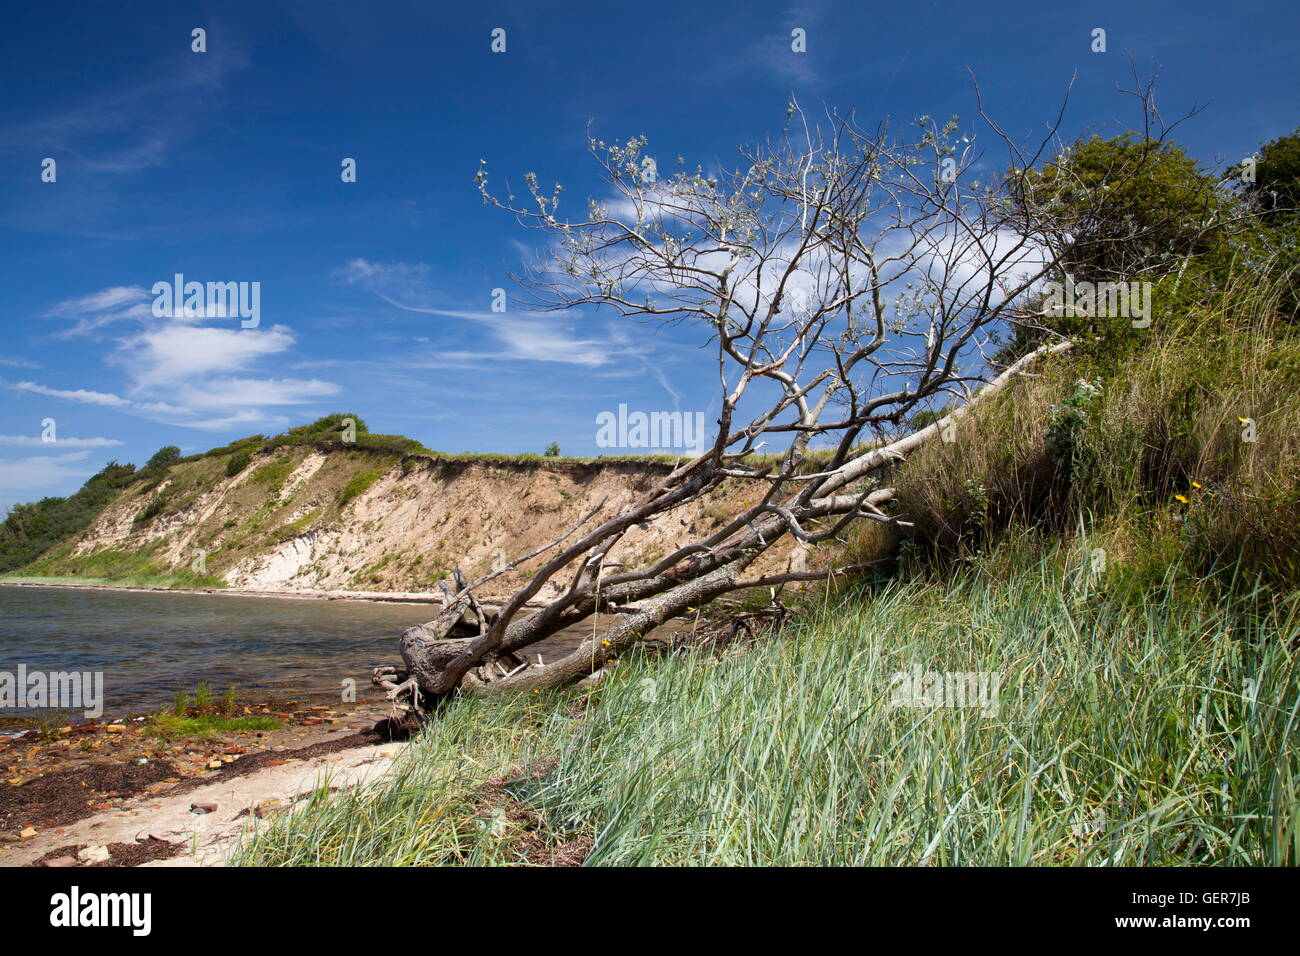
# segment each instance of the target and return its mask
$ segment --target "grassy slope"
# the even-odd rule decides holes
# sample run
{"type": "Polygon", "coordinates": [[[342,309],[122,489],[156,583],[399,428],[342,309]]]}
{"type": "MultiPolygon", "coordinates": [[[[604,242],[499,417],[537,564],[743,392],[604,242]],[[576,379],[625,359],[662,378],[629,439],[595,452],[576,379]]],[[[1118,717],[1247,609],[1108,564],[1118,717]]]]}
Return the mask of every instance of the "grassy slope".
{"type": "Polygon", "coordinates": [[[922,450],[899,475],[900,506],[918,523],[918,537],[950,558],[967,556],[995,544],[1008,526],[1032,526],[1044,534],[1070,535],[1086,524],[1095,544],[1132,574],[1158,577],[1177,564],[1196,574],[1241,569],[1280,590],[1294,588],[1300,576],[1300,338],[1294,325],[1279,320],[1269,291],[1246,287],[1230,288],[1202,312],[1154,330],[1149,345],[1116,357],[1105,341],[1084,343],[1072,356],[977,412],[973,428],[959,430],[953,444],[933,443],[922,450]]]}
{"type": "Polygon", "coordinates": [[[406,751],[395,778],[357,793],[319,796],[310,808],[274,826],[244,849],[243,863],[519,863],[537,846],[589,839],[589,863],[828,864],[1282,864],[1295,862],[1299,848],[1295,654],[1284,639],[1300,626],[1296,601],[1261,612],[1230,608],[1194,590],[1136,596],[1088,576],[1088,563],[1057,553],[1026,560],[1000,578],[973,568],[948,585],[895,585],[869,600],[850,594],[821,608],[807,623],[747,653],[625,661],[582,709],[567,694],[457,703],[406,751]],[[919,667],[923,671],[996,671],[1002,675],[998,710],[891,707],[892,675],[919,667]],[[485,779],[510,779],[505,813],[482,794],[485,779]]]}

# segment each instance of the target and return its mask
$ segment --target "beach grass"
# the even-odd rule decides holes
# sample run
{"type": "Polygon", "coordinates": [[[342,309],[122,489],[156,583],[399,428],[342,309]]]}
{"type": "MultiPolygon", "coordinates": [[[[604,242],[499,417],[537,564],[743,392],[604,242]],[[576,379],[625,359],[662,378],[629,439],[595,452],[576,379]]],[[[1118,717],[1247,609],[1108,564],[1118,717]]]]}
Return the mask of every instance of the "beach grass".
{"type": "Polygon", "coordinates": [[[1136,590],[1121,576],[1091,570],[1084,549],[1059,549],[968,569],[946,583],[920,580],[827,597],[794,625],[747,651],[623,660],[588,698],[571,690],[511,699],[459,699],[406,748],[388,777],[352,792],[321,793],[244,840],[234,860],[249,865],[527,864],[576,845],[587,864],[832,865],[1292,865],[1300,854],[1297,655],[1300,597],[1268,595],[1243,584],[1226,594],[1208,582],[1169,580],[1136,590]],[[983,675],[985,695],[962,706],[943,675],[983,675]],[[928,691],[902,694],[910,676],[921,675],[928,691]]]}

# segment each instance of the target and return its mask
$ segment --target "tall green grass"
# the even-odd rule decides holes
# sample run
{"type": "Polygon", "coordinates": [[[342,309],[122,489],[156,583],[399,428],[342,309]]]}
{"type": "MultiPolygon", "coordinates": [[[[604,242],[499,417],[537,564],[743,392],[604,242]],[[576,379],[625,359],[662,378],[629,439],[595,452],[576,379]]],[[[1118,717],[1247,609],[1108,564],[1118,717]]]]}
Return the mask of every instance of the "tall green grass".
{"type": "Polygon", "coordinates": [[[1300,579],[1300,454],[1300,336],[1279,310],[1281,290],[1244,275],[1187,316],[1157,316],[1141,345],[1119,356],[1089,340],[975,410],[950,443],[932,442],[918,451],[894,475],[898,510],[915,524],[914,541],[941,558],[959,557],[991,547],[1008,529],[1031,524],[1047,532],[1071,532],[1081,512],[1096,535],[1105,532],[1107,552],[1136,558],[1145,550],[1179,550],[1199,573],[1243,569],[1281,588],[1300,579]]]}
{"type": "Polygon", "coordinates": [[[871,595],[843,594],[812,610],[803,622],[745,652],[624,660],[586,701],[570,691],[515,700],[459,700],[406,749],[390,777],[356,792],[319,795],[250,838],[236,858],[247,865],[511,863],[538,861],[537,849],[586,841],[588,864],[1092,865],[1293,864],[1300,850],[1300,772],[1295,661],[1300,619],[1297,595],[1272,599],[1239,591],[1232,601],[1201,585],[1130,588],[1088,564],[1086,547],[1067,559],[1060,550],[1025,556],[997,574],[973,566],[946,583],[894,583],[871,595]],[[973,707],[895,707],[894,676],[916,668],[923,672],[996,672],[1001,679],[998,706],[990,716],[973,707]]]}

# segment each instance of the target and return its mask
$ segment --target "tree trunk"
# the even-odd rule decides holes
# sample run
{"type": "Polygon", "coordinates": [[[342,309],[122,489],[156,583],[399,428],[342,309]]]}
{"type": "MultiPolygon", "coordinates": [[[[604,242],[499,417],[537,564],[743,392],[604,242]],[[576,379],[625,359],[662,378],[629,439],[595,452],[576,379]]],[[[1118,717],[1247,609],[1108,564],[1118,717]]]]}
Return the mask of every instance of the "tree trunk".
{"type": "MultiPolygon", "coordinates": [[[[475,695],[525,692],[573,683],[596,672],[663,623],[736,589],[826,578],[866,567],[856,566],[824,572],[795,572],[742,580],[743,571],[787,533],[805,538],[798,522],[845,515],[893,521],[876,508],[893,498],[893,489],[879,489],[868,494],[834,494],[879,469],[900,459],[967,415],[972,405],[1002,391],[1028,364],[1071,347],[1067,341],[1043,347],[1017,361],[961,407],[934,424],[855,458],[821,480],[815,490],[822,496],[803,501],[793,497],[785,507],[765,503],[753,520],[723,541],[687,553],[676,566],[645,576],[601,583],[600,570],[604,549],[586,562],[567,596],[518,621],[499,618],[513,605],[487,614],[456,571],[456,595],[444,588],[449,603],[432,622],[407,629],[399,641],[404,668],[376,667],[373,682],[385,688],[398,709],[422,720],[426,710],[458,691],[475,695]],[[521,655],[525,647],[617,604],[623,616],[599,635],[552,664],[528,663],[521,655]]],[[[558,567],[541,571],[530,586],[534,589],[557,573],[558,567]]],[[[527,593],[519,592],[511,601],[519,609],[527,593]]]]}

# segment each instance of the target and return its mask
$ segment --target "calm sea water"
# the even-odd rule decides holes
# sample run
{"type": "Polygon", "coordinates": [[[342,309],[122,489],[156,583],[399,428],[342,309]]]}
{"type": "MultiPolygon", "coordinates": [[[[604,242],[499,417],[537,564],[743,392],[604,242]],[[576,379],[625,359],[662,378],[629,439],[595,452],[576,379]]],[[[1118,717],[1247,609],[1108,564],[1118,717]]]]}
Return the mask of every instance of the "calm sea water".
{"type": "MultiPolygon", "coordinates": [[[[0,586],[0,671],[15,674],[20,663],[29,671],[102,671],[105,713],[118,715],[154,709],[170,701],[180,686],[192,692],[200,681],[207,681],[218,695],[233,684],[245,701],[285,696],[339,701],[343,679],[355,679],[357,700],[380,700],[380,690],[370,685],[371,670],[378,664],[401,663],[396,641],[404,628],[430,620],[438,612],[434,606],[213,595],[0,586]]],[[[539,649],[556,651],[576,644],[577,635],[558,635],[539,649]]],[[[0,718],[32,718],[41,712],[0,707],[0,718]]],[[[9,719],[0,734],[18,729],[9,719]]]]}

